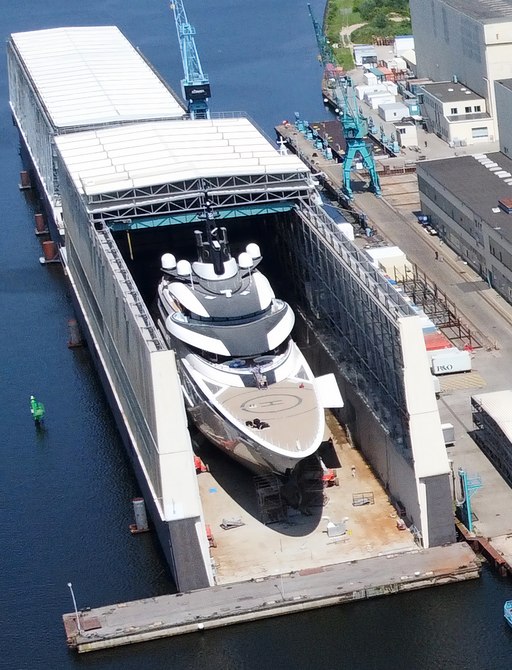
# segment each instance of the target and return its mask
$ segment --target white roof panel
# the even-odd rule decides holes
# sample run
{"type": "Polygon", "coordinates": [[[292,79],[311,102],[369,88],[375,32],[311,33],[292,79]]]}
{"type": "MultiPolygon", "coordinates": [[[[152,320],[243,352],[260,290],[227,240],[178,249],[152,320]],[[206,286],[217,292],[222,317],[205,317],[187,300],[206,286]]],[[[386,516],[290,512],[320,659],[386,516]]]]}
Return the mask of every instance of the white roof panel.
{"type": "Polygon", "coordinates": [[[492,392],[473,395],[473,397],[482,407],[488,415],[494,419],[510,442],[512,442],[512,390],[506,390],[502,391],[492,392]]]}
{"type": "Polygon", "coordinates": [[[310,172],[308,168],[294,154],[282,155],[248,119],[244,118],[226,119],[159,121],[105,128],[57,136],[54,140],[79,192],[92,195],[139,187],[146,187],[201,177],[214,177],[230,175],[289,174],[310,172]]]}
{"type": "Polygon", "coordinates": [[[11,39],[33,82],[52,122],[56,129],[159,118],[169,119],[182,117],[186,111],[117,27],[111,26],[95,27],[70,27],[11,34],[11,39]]]}

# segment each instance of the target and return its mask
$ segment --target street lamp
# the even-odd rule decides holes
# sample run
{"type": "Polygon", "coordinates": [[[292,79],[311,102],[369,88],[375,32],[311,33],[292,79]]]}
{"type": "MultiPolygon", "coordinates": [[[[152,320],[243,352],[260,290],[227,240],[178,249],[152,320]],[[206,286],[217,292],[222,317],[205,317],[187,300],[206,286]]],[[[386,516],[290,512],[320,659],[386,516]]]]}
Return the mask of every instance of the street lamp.
{"type": "Polygon", "coordinates": [[[79,613],[77,607],[76,601],[72,585],[72,583],[68,581],[67,586],[69,587],[71,594],[73,602],[76,619],[77,629],[79,634],[83,633],[81,626],[79,617],[79,613]]]}
{"type": "Polygon", "coordinates": [[[278,589],[279,592],[281,596],[283,603],[285,599],[283,581],[283,577],[284,576],[280,575],[280,585],[276,583],[275,585],[274,583],[275,588],[278,589]]]}

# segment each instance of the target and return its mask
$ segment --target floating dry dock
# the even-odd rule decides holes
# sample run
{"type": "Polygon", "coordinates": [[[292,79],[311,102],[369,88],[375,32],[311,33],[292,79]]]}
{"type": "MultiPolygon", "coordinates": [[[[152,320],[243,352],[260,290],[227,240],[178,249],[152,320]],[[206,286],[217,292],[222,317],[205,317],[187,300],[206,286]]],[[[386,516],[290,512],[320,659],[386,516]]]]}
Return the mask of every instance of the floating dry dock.
{"type": "Polygon", "coordinates": [[[63,619],[69,646],[81,652],[86,652],[141,642],[266,618],[395,593],[468,580],[479,576],[480,564],[466,543],[372,558],[248,582],[239,583],[174,595],[168,595],[98,608],[79,614],[81,633],[77,628],[75,614],[64,614],[63,619]]]}

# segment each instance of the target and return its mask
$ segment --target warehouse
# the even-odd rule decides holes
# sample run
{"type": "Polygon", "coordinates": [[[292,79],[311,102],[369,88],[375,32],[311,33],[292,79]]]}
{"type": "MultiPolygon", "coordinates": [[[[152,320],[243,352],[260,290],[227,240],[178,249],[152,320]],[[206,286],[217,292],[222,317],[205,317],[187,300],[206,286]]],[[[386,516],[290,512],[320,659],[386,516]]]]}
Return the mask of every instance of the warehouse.
{"type": "Polygon", "coordinates": [[[440,237],[492,287],[498,291],[507,301],[512,302],[512,160],[499,152],[423,162],[418,164],[417,170],[422,212],[430,217],[432,226],[439,232],[440,237]]]}

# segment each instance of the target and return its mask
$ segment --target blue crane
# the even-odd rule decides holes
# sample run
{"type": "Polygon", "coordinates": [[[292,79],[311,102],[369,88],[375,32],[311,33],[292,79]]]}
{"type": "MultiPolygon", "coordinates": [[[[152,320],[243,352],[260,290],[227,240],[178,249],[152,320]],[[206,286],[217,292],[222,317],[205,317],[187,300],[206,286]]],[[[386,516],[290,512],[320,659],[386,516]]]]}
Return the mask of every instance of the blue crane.
{"type": "Polygon", "coordinates": [[[184,77],[181,81],[183,99],[187,101],[189,113],[192,119],[210,118],[208,103],[211,93],[208,75],[203,72],[196,46],[194,36],[196,32],[194,27],[189,24],[182,0],[173,0],[171,7],[174,13],[184,73],[184,77]]]}
{"type": "Polygon", "coordinates": [[[353,199],[353,193],[350,179],[352,166],[356,156],[360,155],[363,164],[369,173],[371,186],[375,194],[379,197],[381,193],[380,183],[373,155],[366,141],[368,133],[368,121],[357,104],[355,93],[351,78],[345,74],[340,74],[343,70],[338,67],[334,53],[321,27],[315,19],[310,5],[308,2],[308,10],[313,23],[319,52],[320,63],[325,67],[330,66],[330,70],[336,78],[334,90],[335,102],[340,110],[339,115],[346,146],[343,167],[343,190],[349,199],[353,199]]]}

